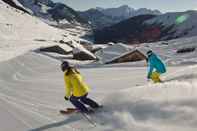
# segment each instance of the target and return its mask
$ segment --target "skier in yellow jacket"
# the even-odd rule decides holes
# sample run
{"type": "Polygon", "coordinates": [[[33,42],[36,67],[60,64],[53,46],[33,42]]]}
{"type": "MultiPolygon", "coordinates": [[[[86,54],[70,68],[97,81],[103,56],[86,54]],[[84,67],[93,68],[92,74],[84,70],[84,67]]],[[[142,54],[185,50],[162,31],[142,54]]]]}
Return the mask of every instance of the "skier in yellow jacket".
{"type": "Polygon", "coordinates": [[[61,65],[61,68],[64,73],[65,88],[66,94],[64,98],[66,99],[64,100],[69,100],[74,106],[82,112],[88,113],[89,111],[90,113],[90,109],[85,106],[84,104],[88,105],[89,106],[94,109],[97,108],[99,108],[99,106],[96,102],[91,99],[86,96],[88,96],[89,88],[83,80],[81,75],[77,69],[70,66],[70,65],[67,61],[63,61],[61,65]]]}

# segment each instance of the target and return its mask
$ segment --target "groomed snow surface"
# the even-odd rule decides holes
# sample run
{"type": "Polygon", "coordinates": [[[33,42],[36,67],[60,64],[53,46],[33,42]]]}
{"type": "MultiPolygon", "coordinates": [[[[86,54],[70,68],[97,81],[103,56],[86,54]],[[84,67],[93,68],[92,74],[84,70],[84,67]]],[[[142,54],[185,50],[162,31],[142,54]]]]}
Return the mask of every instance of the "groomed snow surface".
{"type": "Polygon", "coordinates": [[[72,107],[71,104],[63,99],[65,93],[64,90],[63,73],[60,71],[59,66],[60,62],[43,55],[31,52],[15,58],[11,60],[2,62],[0,64],[0,123],[1,131],[85,131],[89,130],[94,131],[176,131],[196,131],[197,119],[197,106],[196,102],[197,98],[197,65],[190,66],[168,67],[168,73],[161,78],[166,82],[159,84],[154,84],[146,81],[146,67],[134,67],[128,64],[124,64],[107,66],[102,66],[89,68],[84,66],[80,68],[80,70],[91,89],[89,96],[105,106],[104,108],[93,115],[91,115],[91,119],[96,123],[96,127],[92,125],[80,114],[76,114],[65,116],[59,114],[59,110],[68,107],[72,107]]]}
{"type": "MultiPolygon", "coordinates": [[[[0,56],[0,131],[89,131],[161,131],[196,131],[197,125],[197,106],[196,102],[197,98],[197,80],[196,51],[189,53],[177,55],[177,49],[189,46],[196,46],[197,38],[192,38],[169,41],[167,45],[161,43],[143,44],[141,48],[147,48],[151,49],[159,55],[170,65],[180,65],[175,67],[168,66],[168,73],[161,77],[165,82],[161,84],[154,84],[146,80],[146,68],[144,62],[131,63],[111,65],[102,65],[97,63],[85,65],[87,62],[78,62],[81,73],[84,75],[86,81],[92,89],[89,96],[97,101],[105,107],[91,116],[91,120],[97,124],[94,126],[85,119],[80,113],[67,116],[60,115],[58,110],[73,106],[64,100],[65,91],[64,87],[63,74],[59,68],[60,62],[45,55],[36,53],[29,51],[44,46],[57,44],[58,40],[71,41],[75,41],[80,39],[68,34],[74,30],[80,34],[84,33],[75,29],[69,31],[65,31],[51,27],[42,22],[38,19],[23,13],[12,8],[0,1],[0,56]]],[[[118,48],[117,52],[106,50],[109,54],[101,56],[103,57],[111,55],[115,56],[122,51],[118,48]]],[[[73,46],[82,49],[76,42],[73,46]]]]}

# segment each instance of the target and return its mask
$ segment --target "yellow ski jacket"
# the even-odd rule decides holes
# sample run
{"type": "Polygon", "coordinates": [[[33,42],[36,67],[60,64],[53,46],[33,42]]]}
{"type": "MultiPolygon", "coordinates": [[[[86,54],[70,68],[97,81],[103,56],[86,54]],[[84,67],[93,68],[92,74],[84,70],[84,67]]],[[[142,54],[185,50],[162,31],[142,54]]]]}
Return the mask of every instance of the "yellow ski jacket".
{"type": "Polygon", "coordinates": [[[83,80],[82,76],[78,73],[76,73],[73,69],[72,72],[67,75],[67,71],[64,72],[64,76],[65,86],[66,95],[64,95],[68,98],[72,95],[76,97],[84,96],[84,95],[88,93],[89,89],[89,88],[83,80]]]}

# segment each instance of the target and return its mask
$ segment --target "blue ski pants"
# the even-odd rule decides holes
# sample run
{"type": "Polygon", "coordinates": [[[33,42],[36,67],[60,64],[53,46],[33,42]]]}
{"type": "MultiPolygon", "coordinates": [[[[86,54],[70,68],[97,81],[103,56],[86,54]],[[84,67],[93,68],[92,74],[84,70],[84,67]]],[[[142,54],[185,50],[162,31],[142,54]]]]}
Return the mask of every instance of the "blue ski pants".
{"type": "Polygon", "coordinates": [[[98,108],[99,106],[96,102],[91,99],[87,97],[88,94],[85,95],[80,97],[71,96],[70,99],[71,103],[78,109],[83,112],[88,112],[89,111],[85,105],[83,104],[85,104],[91,107],[92,108],[98,108]]]}

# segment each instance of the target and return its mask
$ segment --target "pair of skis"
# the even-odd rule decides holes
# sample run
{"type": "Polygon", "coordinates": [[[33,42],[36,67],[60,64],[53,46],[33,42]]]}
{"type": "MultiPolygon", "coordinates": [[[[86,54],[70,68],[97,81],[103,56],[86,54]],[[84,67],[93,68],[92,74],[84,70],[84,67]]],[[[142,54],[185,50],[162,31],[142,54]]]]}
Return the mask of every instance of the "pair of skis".
{"type": "Polygon", "coordinates": [[[64,115],[69,115],[75,113],[80,113],[89,123],[95,127],[96,127],[97,124],[96,123],[91,117],[89,114],[81,112],[81,111],[75,108],[68,108],[65,110],[60,110],[60,113],[64,115]]]}

